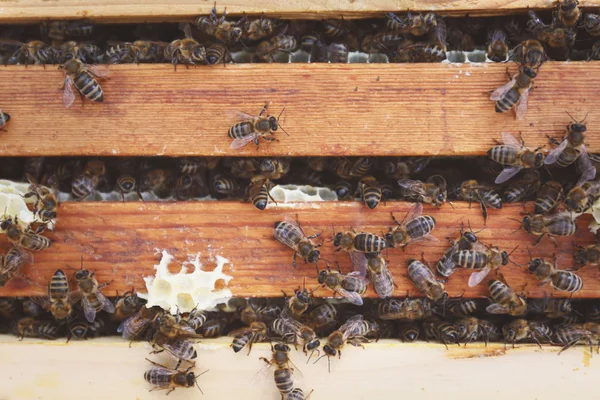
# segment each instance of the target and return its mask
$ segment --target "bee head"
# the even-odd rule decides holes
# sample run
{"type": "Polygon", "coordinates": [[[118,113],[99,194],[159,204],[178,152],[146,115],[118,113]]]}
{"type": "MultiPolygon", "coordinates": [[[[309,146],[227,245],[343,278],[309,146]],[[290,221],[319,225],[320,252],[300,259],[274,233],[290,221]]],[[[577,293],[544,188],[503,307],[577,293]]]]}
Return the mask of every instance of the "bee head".
{"type": "Polygon", "coordinates": [[[541,152],[537,152],[535,155],[534,164],[534,168],[541,168],[544,164],[544,159],[545,157],[543,153],[541,152]]]}
{"type": "Polygon", "coordinates": [[[542,264],[542,260],[540,258],[536,258],[531,260],[528,268],[530,272],[534,273],[541,264],[542,264]]]}
{"type": "Polygon", "coordinates": [[[77,280],[81,280],[87,278],[90,274],[88,270],[80,270],[75,273],[75,279],[77,280]]]}
{"type": "Polygon", "coordinates": [[[395,246],[393,235],[393,233],[391,232],[387,232],[384,237],[387,243],[387,246],[391,248],[394,248],[395,246]]]}
{"type": "Polygon", "coordinates": [[[561,10],[566,12],[572,10],[576,8],[578,4],[578,0],[564,0],[566,1],[562,1],[560,5],[561,10]]]}
{"type": "Polygon", "coordinates": [[[310,301],[310,297],[308,291],[305,289],[301,290],[297,290],[296,295],[296,296],[301,302],[305,303],[309,303],[310,301]]]}
{"type": "Polygon", "coordinates": [[[314,263],[317,262],[320,258],[320,251],[319,251],[315,249],[310,252],[307,258],[308,262],[314,263]]]}
{"type": "Polygon", "coordinates": [[[233,41],[238,41],[241,39],[242,35],[243,32],[241,27],[234,27],[232,30],[232,37],[233,41]]]}
{"type": "Polygon", "coordinates": [[[13,221],[12,217],[9,217],[5,219],[0,223],[0,229],[5,230],[6,230],[11,226],[13,225],[13,221]]]}
{"type": "Polygon", "coordinates": [[[318,280],[319,284],[323,284],[326,279],[328,275],[328,272],[324,270],[320,272],[318,276],[318,280]]]}
{"type": "Polygon", "coordinates": [[[522,222],[522,228],[527,232],[531,232],[531,222],[532,218],[530,214],[528,214],[524,216],[522,222]]]}
{"type": "Polygon", "coordinates": [[[525,67],[523,71],[525,74],[531,78],[535,78],[537,75],[535,71],[531,68],[529,67],[525,67]]]}
{"type": "Polygon", "coordinates": [[[188,387],[194,386],[196,382],[196,378],[194,372],[188,372],[186,375],[186,382],[188,387]]]}
{"type": "Polygon", "coordinates": [[[274,349],[277,351],[285,352],[289,352],[290,351],[290,347],[286,344],[280,343],[278,343],[274,345],[274,349]]]}
{"type": "Polygon", "coordinates": [[[512,327],[505,325],[502,329],[503,335],[506,342],[513,342],[515,339],[516,335],[516,331],[512,327]]]}
{"type": "Polygon", "coordinates": [[[323,351],[324,351],[326,355],[331,356],[335,356],[337,353],[336,349],[332,348],[329,344],[327,344],[323,346],[323,351]]]}
{"type": "Polygon", "coordinates": [[[587,262],[587,258],[585,249],[582,248],[575,252],[574,256],[574,260],[576,264],[581,265],[585,265],[587,262]]]}
{"type": "Polygon", "coordinates": [[[338,232],[334,237],[334,238],[333,242],[334,246],[339,247],[341,243],[342,237],[343,239],[343,234],[342,232],[338,232]]]}
{"type": "Polygon", "coordinates": [[[471,232],[467,232],[462,235],[468,240],[468,241],[474,243],[478,240],[475,234],[471,232]]]}
{"type": "Polygon", "coordinates": [[[311,351],[314,350],[320,346],[320,341],[317,339],[313,339],[315,340],[311,340],[307,345],[306,348],[311,351]]]}
{"type": "Polygon", "coordinates": [[[436,198],[437,202],[437,203],[441,204],[445,202],[446,200],[446,194],[443,192],[442,192],[438,194],[436,198]]]}
{"type": "Polygon", "coordinates": [[[273,116],[272,115],[269,119],[269,123],[272,131],[277,131],[279,125],[277,120],[278,119],[273,116]]]}
{"type": "Polygon", "coordinates": [[[502,259],[502,265],[507,265],[509,261],[509,256],[507,252],[506,251],[502,251],[501,253],[502,259]]]}

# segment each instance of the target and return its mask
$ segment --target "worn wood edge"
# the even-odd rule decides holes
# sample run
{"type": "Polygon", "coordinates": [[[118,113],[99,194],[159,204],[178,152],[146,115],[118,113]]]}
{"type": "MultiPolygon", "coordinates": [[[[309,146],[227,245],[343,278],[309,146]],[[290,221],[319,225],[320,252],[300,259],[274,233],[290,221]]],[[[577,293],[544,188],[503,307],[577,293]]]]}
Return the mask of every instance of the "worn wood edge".
{"type": "MultiPolygon", "coordinates": [[[[547,135],[560,138],[570,120],[565,110],[582,118],[588,112],[588,132],[594,132],[596,121],[600,121],[600,99],[595,90],[600,72],[600,62],[548,62],[542,66],[536,81],[537,88],[529,98],[529,111],[524,121],[516,120],[512,113],[496,114],[488,93],[506,82],[506,68],[516,71],[514,64],[244,64],[215,67],[180,68],[176,71],[169,65],[111,65],[111,79],[104,82],[105,102],[101,104],[76,103],[68,110],[62,104],[60,90],[63,80],[62,72],[51,66],[14,66],[0,67],[0,92],[16,96],[2,107],[12,116],[0,146],[0,155],[27,156],[315,156],[314,144],[318,143],[320,156],[368,155],[391,156],[437,155],[441,156],[484,155],[504,131],[521,134],[529,146],[548,144],[547,135]],[[262,143],[258,149],[252,144],[238,150],[231,149],[227,131],[235,121],[227,116],[234,111],[258,112],[265,102],[270,102],[274,114],[287,106],[281,122],[291,136],[278,132],[279,142],[262,143]]],[[[588,134],[586,141],[591,152],[600,150],[600,136],[588,134]]]]}
{"type": "MultiPolygon", "coordinates": [[[[33,284],[15,278],[5,287],[0,289],[0,296],[28,296],[43,294],[48,281],[56,269],[78,268],[82,254],[85,268],[95,272],[99,282],[112,282],[102,291],[110,297],[131,289],[146,292],[142,276],[154,275],[153,266],[161,260],[158,251],[165,249],[176,256],[171,271],[177,272],[181,263],[200,252],[205,267],[212,268],[210,259],[220,255],[232,261],[223,271],[234,277],[229,285],[234,297],[282,297],[282,290],[291,293],[306,280],[309,290],[318,287],[315,266],[299,261],[297,269],[291,267],[293,251],[276,241],[272,236],[273,223],[288,216],[292,218],[297,214],[307,234],[323,232],[322,258],[332,263],[338,262],[346,274],[353,269],[346,253],[335,253],[331,241],[332,222],[337,230],[353,228],[379,234],[391,227],[390,211],[401,217],[412,207],[410,203],[394,202],[379,205],[376,210],[369,210],[357,202],[300,203],[271,206],[261,213],[247,203],[215,201],[211,202],[143,203],[61,203],[56,232],[47,236],[55,240],[51,248],[35,254],[35,264],[23,269],[33,284]]],[[[519,224],[507,218],[522,218],[522,205],[507,205],[501,210],[491,210],[487,226],[479,235],[483,242],[510,251],[517,247],[511,258],[519,267],[510,264],[500,269],[508,283],[529,297],[569,297],[568,293],[560,292],[539,284],[526,268],[529,258],[527,250],[530,246],[533,255],[549,258],[556,254],[561,269],[572,268],[573,244],[586,245],[596,242],[587,227],[591,219],[589,214],[578,219],[579,231],[575,237],[558,238],[558,250],[546,239],[533,248],[534,237],[518,229],[519,224]]],[[[436,217],[437,227],[434,234],[440,241],[425,241],[409,246],[405,252],[393,248],[386,256],[397,286],[393,296],[421,295],[405,275],[408,259],[421,259],[423,252],[432,269],[448,246],[446,237],[455,238],[461,223],[478,230],[483,227],[480,209],[458,201],[452,210],[448,205],[439,210],[426,207],[424,213],[436,217]]],[[[449,295],[482,298],[488,295],[487,284],[469,288],[467,282],[470,271],[461,269],[445,283],[449,295]]],[[[585,266],[578,271],[585,285],[573,298],[600,298],[600,269],[585,266]]],[[[330,297],[332,292],[320,288],[314,296],[330,297]]],[[[375,298],[374,290],[370,287],[364,297],[375,298]]],[[[4,252],[9,246],[2,237],[0,248],[4,252]]],[[[320,262],[320,269],[325,268],[325,262],[320,262]]]]}

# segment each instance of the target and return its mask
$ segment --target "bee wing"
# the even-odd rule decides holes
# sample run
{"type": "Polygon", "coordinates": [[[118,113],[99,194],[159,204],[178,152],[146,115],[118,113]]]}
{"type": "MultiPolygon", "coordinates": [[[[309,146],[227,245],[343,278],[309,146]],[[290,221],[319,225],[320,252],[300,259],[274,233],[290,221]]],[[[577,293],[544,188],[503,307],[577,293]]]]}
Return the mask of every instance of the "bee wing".
{"type": "Polygon", "coordinates": [[[231,149],[237,149],[241,148],[245,146],[251,142],[257,137],[256,133],[244,138],[238,138],[233,140],[230,146],[231,149]]]}
{"type": "Polygon", "coordinates": [[[497,184],[501,184],[505,182],[515,176],[522,168],[521,166],[510,166],[512,167],[507,167],[503,169],[503,170],[498,176],[495,180],[496,185],[497,184]]]}
{"type": "Polygon", "coordinates": [[[491,94],[490,99],[490,100],[495,101],[499,100],[500,99],[511,89],[512,89],[516,82],[516,79],[512,79],[512,80],[508,82],[502,86],[498,88],[491,94]]]}
{"type": "Polygon", "coordinates": [[[336,292],[348,301],[353,304],[358,306],[362,306],[363,304],[363,300],[361,296],[357,293],[355,292],[350,292],[342,288],[337,288],[336,292]]]}
{"type": "Polygon", "coordinates": [[[108,76],[110,71],[109,70],[105,65],[90,65],[86,64],[85,67],[87,71],[91,73],[97,77],[102,78],[108,76]]]}
{"type": "Polygon", "coordinates": [[[226,114],[228,118],[237,121],[242,121],[253,120],[255,117],[251,115],[244,112],[238,111],[227,111],[226,114]]]}
{"type": "Polygon", "coordinates": [[[48,311],[48,308],[50,304],[50,297],[48,296],[29,296],[30,300],[41,306],[44,310],[48,311]]]}
{"type": "Polygon", "coordinates": [[[432,235],[432,234],[428,234],[410,241],[409,243],[414,243],[424,241],[439,242],[439,239],[432,235]]]}
{"type": "Polygon", "coordinates": [[[32,253],[24,250],[24,249],[19,248],[20,252],[21,252],[21,256],[26,264],[33,264],[34,262],[34,258],[32,253]]]}
{"type": "Polygon", "coordinates": [[[59,184],[58,177],[54,174],[48,178],[47,183],[49,186],[53,191],[55,196],[58,195],[59,191],[59,184]]]}
{"type": "Polygon", "coordinates": [[[65,78],[63,92],[63,103],[67,109],[68,108],[73,104],[73,103],[75,99],[75,93],[73,89],[73,82],[70,76],[66,75],[65,78]]]}
{"type": "Polygon", "coordinates": [[[502,136],[504,144],[509,146],[513,146],[518,148],[522,148],[522,144],[514,135],[510,134],[512,133],[502,132],[502,136]]]}
{"type": "Polygon", "coordinates": [[[582,171],[582,174],[576,186],[581,186],[584,182],[595,179],[596,173],[596,169],[593,165],[590,158],[584,144],[583,146],[582,144],[579,157],[580,162],[579,166],[582,171]]]}
{"type": "Polygon", "coordinates": [[[509,310],[505,307],[497,303],[493,303],[486,307],[486,312],[487,312],[491,314],[507,314],[509,310]]]}
{"type": "Polygon", "coordinates": [[[564,150],[565,150],[568,145],[568,141],[566,139],[561,142],[559,146],[550,151],[550,153],[545,157],[544,162],[547,166],[548,165],[555,163],[556,161],[564,150]]]}
{"type": "Polygon", "coordinates": [[[490,266],[485,266],[482,270],[473,272],[470,277],[468,282],[468,286],[470,287],[474,287],[480,284],[488,275],[491,270],[490,266]]]}
{"type": "Polygon", "coordinates": [[[411,208],[408,213],[404,221],[406,223],[418,217],[422,214],[423,207],[422,203],[415,203],[411,208]]]}
{"type": "Polygon", "coordinates": [[[163,367],[152,367],[152,371],[153,369],[157,374],[165,376],[171,376],[176,374],[180,372],[179,371],[163,367]]]}
{"type": "Polygon", "coordinates": [[[114,304],[103,294],[102,294],[99,289],[96,293],[97,299],[101,302],[103,306],[102,308],[105,312],[110,313],[114,313],[115,309],[114,304]]]}
{"type": "Polygon", "coordinates": [[[91,323],[94,322],[96,315],[96,311],[94,307],[93,308],[87,296],[83,295],[81,299],[81,301],[85,317],[87,321],[91,323]]]}
{"type": "Polygon", "coordinates": [[[389,270],[385,269],[378,273],[369,273],[369,279],[373,286],[375,291],[379,297],[384,299],[392,296],[394,288],[393,284],[388,285],[387,282],[389,279],[393,283],[393,279],[389,270]]]}
{"type": "Polygon", "coordinates": [[[528,105],[528,101],[529,89],[526,89],[521,95],[516,108],[516,118],[520,120],[524,119],[524,118],[526,114],[528,105]]]}
{"type": "Polygon", "coordinates": [[[357,276],[363,278],[366,276],[367,267],[368,263],[367,259],[364,253],[355,251],[350,251],[349,254],[352,264],[354,268],[354,271],[358,273],[357,276]]]}

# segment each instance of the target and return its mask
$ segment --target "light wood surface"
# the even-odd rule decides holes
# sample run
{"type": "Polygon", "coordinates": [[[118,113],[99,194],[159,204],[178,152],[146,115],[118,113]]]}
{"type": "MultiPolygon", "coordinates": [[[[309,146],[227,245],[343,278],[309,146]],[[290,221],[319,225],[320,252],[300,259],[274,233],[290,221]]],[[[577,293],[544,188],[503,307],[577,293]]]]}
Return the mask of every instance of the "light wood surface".
{"type": "MultiPolygon", "coordinates": [[[[586,398],[597,389],[597,376],[600,360],[595,353],[591,359],[586,345],[570,349],[557,356],[558,347],[545,346],[541,351],[536,345],[520,345],[515,349],[504,349],[503,344],[452,346],[446,351],[443,345],[422,343],[404,344],[391,340],[383,340],[378,343],[367,344],[365,349],[346,346],[341,359],[331,359],[331,373],[327,373],[327,360],[323,359],[315,365],[306,363],[307,357],[300,351],[292,351],[290,358],[295,365],[294,382],[306,394],[314,389],[310,400],[345,398],[351,400],[398,397],[418,400],[444,398],[455,392],[464,400],[516,398],[525,400],[542,399],[586,398]]],[[[3,337],[0,346],[3,361],[0,365],[0,372],[5,379],[0,388],[0,397],[10,399],[53,399],[68,400],[80,398],[83,392],[87,399],[123,398],[130,399],[165,399],[165,391],[148,392],[149,387],[142,377],[150,365],[146,357],[161,362],[169,361],[165,355],[149,355],[150,345],[135,342],[130,349],[127,341],[114,338],[65,343],[63,339],[52,342],[3,337]]],[[[167,399],[190,399],[217,400],[222,399],[279,400],[280,396],[275,387],[272,372],[259,357],[271,358],[269,344],[255,344],[249,357],[243,351],[235,355],[229,346],[231,337],[204,341],[197,345],[198,357],[194,373],[210,370],[198,380],[204,394],[200,395],[197,388],[177,389],[167,399]]]]}
{"type": "Polygon", "coordinates": [[[174,69],[169,65],[111,66],[111,79],[104,82],[105,102],[101,104],[76,103],[68,110],[63,106],[60,88],[64,75],[54,67],[0,66],[0,105],[12,117],[0,145],[0,155],[22,156],[53,155],[116,155],[175,156],[188,155],[301,156],[318,154],[323,156],[360,155],[484,155],[504,131],[521,134],[531,147],[549,143],[546,135],[561,137],[570,120],[565,110],[581,119],[589,111],[587,143],[592,152],[600,150],[600,135],[594,135],[600,120],[600,98],[597,94],[597,82],[600,75],[600,63],[593,62],[548,63],[542,67],[536,81],[537,89],[531,94],[526,120],[516,121],[513,113],[496,114],[488,92],[507,82],[506,69],[516,72],[516,64],[395,64],[360,65],[254,64],[174,69]],[[266,102],[272,102],[271,113],[277,115],[286,106],[281,122],[290,135],[278,132],[279,142],[261,142],[259,150],[251,144],[237,151],[231,149],[227,131],[235,122],[228,115],[237,110],[257,115],[266,102]]]}
{"type": "MultiPolygon", "coordinates": [[[[385,11],[405,12],[409,9],[413,11],[434,11],[444,15],[501,15],[510,13],[523,12],[528,8],[546,9],[554,7],[555,2],[539,0],[532,1],[520,0],[484,0],[480,1],[458,0],[419,0],[415,1],[405,0],[356,0],[352,1],[334,0],[294,0],[282,2],[276,2],[269,0],[258,0],[250,2],[242,0],[224,0],[217,2],[219,13],[225,6],[231,15],[240,15],[244,13],[251,15],[265,13],[274,17],[311,19],[332,18],[360,18],[382,16],[385,11]]],[[[209,14],[213,6],[213,0],[179,0],[172,2],[161,0],[151,0],[147,1],[135,0],[120,1],[116,0],[89,1],[81,0],[61,0],[57,1],[37,0],[21,0],[13,2],[3,2],[0,15],[0,23],[29,22],[36,22],[43,19],[68,19],[87,18],[103,22],[162,21],[171,21],[187,19],[203,14],[209,14]]],[[[580,0],[580,7],[596,7],[600,4],[595,0],[580,0]]]]}
{"type": "MultiPolygon", "coordinates": [[[[35,253],[35,265],[26,267],[25,272],[38,286],[16,279],[0,290],[0,296],[21,296],[44,292],[48,281],[57,268],[73,273],[64,266],[79,268],[82,254],[85,268],[96,272],[99,282],[112,282],[103,291],[110,296],[134,288],[144,292],[143,276],[155,275],[153,267],[161,258],[157,251],[165,249],[174,254],[180,263],[200,252],[205,266],[211,267],[210,257],[220,255],[230,260],[232,265],[225,267],[224,272],[234,277],[229,286],[236,297],[265,297],[282,296],[281,290],[291,293],[306,280],[308,289],[318,287],[315,266],[299,260],[296,271],[292,266],[293,251],[275,240],[272,233],[274,222],[299,215],[301,225],[309,236],[322,231],[322,257],[332,263],[339,262],[343,273],[353,270],[346,252],[335,253],[331,240],[333,222],[337,231],[351,229],[381,234],[393,226],[390,211],[401,220],[410,207],[411,203],[389,202],[371,211],[357,202],[300,203],[270,208],[260,213],[249,203],[211,201],[178,203],[62,203],[59,208],[57,228],[54,234],[48,236],[56,241],[49,249],[35,253]]],[[[523,206],[513,205],[500,210],[491,210],[486,229],[480,233],[481,240],[488,245],[495,245],[508,252],[519,246],[510,258],[517,264],[528,264],[527,246],[531,248],[533,256],[551,257],[557,255],[560,269],[572,268],[573,242],[583,245],[594,243],[594,237],[587,228],[590,215],[578,219],[579,230],[576,236],[559,239],[558,249],[546,238],[534,248],[535,237],[517,229],[520,224],[507,218],[522,218],[523,206]]],[[[422,252],[432,268],[449,245],[446,237],[456,238],[461,222],[477,231],[484,226],[479,206],[469,209],[467,203],[456,203],[453,210],[448,204],[440,210],[425,207],[424,214],[433,215],[437,222],[434,236],[440,241],[424,241],[409,245],[405,252],[398,248],[388,251],[389,266],[397,285],[394,296],[421,295],[406,276],[407,261],[412,258],[421,259],[422,252]]],[[[569,297],[563,292],[558,292],[547,286],[541,287],[524,265],[519,267],[510,264],[500,269],[510,285],[520,291],[523,287],[527,296],[538,297],[548,296],[569,297]]],[[[459,270],[446,285],[450,296],[485,297],[488,293],[487,284],[468,289],[467,282],[471,271],[459,270]]],[[[572,297],[600,298],[600,271],[593,267],[584,267],[578,272],[584,281],[583,289],[572,297]]],[[[330,296],[333,292],[323,289],[316,292],[316,296],[330,296]]],[[[174,263],[171,271],[178,272],[180,265],[174,263]]],[[[376,297],[371,287],[365,296],[376,297]]],[[[325,268],[325,262],[320,262],[320,268],[325,268]]]]}

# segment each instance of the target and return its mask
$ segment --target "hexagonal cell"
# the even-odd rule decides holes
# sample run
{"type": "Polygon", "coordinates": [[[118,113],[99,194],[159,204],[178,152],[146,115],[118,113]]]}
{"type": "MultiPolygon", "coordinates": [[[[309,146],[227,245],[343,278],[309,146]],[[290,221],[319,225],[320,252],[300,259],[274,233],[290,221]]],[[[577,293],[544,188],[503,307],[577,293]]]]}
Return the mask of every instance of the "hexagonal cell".
{"type": "Polygon", "coordinates": [[[482,50],[477,50],[470,52],[466,53],[466,55],[469,61],[475,63],[481,63],[486,62],[487,58],[486,52],[482,50]]]}
{"type": "Polygon", "coordinates": [[[389,59],[387,55],[383,54],[372,54],[368,56],[368,62],[371,63],[388,63],[389,61],[389,59]]]}
{"type": "Polygon", "coordinates": [[[306,63],[310,62],[310,54],[304,51],[300,50],[293,53],[292,52],[291,61],[293,63],[306,63]]]}
{"type": "Polygon", "coordinates": [[[231,54],[232,58],[235,63],[252,63],[253,61],[253,52],[247,51],[243,51],[232,53],[231,54]]]}
{"type": "Polygon", "coordinates": [[[348,55],[348,62],[351,63],[367,63],[369,60],[369,55],[365,53],[357,52],[349,52],[348,55]]]}
{"type": "Polygon", "coordinates": [[[194,308],[196,304],[195,303],[193,298],[191,294],[187,293],[178,293],[177,296],[177,304],[179,309],[187,309],[194,308]]]}
{"type": "Polygon", "coordinates": [[[157,278],[154,283],[154,289],[157,296],[162,298],[171,296],[170,295],[172,290],[171,285],[167,280],[159,278],[157,278]]]}
{"type": "Polygon", "coordinates": [[[269,192],[275,201],[285,203],[297,202],[328,201],[337,200],[337,196],[335,192],[328,188],[314,187],[306,185],[302,186],[292,185],[277,185],[269,192]]]}
{"type": "Polygon", "coordinates": [[[465,53],[466,52],[458,51],[449,51],[445,54],[447,55],[447,60],[452,63],[464,63],[467,61],[467,57],[465,53]]]}
{"type": "Polygon", "coordinates": [[[291,61],[291,54],[283,52],[278,52],[274,57],[275,62],[282,63],[290,63],[291,61]]]}

